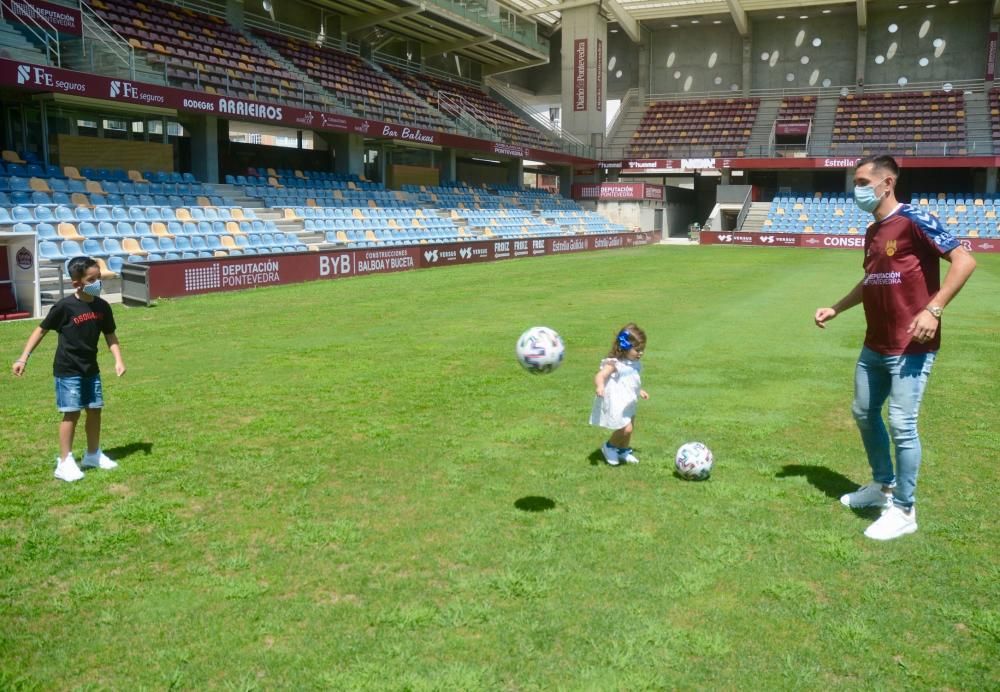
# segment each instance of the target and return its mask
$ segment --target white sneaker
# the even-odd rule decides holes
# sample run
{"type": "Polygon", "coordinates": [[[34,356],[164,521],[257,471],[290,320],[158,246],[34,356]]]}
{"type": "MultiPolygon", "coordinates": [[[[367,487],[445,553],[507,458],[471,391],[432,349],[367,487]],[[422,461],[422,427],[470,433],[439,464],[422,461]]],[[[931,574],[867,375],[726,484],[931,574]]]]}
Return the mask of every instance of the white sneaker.
{"type": "Polygon", "coordinates": [[[635,464],[640,463],[638,459],[634,454],[632,448],[625,448],[619,450],[619,458],[627,463],[631,464],[635,464]]]}
{"type": "Polygon", "coordinates": [[[117,468],[118,464],[105,455],[100,448],[94,454],[86,453],[81,464],[82,468],[99,468],[103,470],[109,470],[117,468]]]}
{"type": "Polygon", "coordinates": [[[892,503],[889,508],[885,509],[878,520],[871,524],[864,532],[865,536],[875,540],[890,540],[917,531],[916,514],[914,507],[908,512],[892,503]]]}
{"type": "Polygon", "coordinates": [[[888,508],[892,503],[892,497],[891,493],[886,493],[882,491],[882,484],[878,482],[872,482],[863,486],[856,491],[841,496],[840,501],[844,506],[854,508],[873,507],[888,508]]]}
{"type": "Polygon", "coordinates": [[[54,477],[67,482],[73,482],[81,479],[85,476],[78,466],[71,451],[62,461],[57,456],[54,477]]]}
{"type": "Polygon", "coordinates": [[[620,464],[619,453],[617,447],[613,446],[606,442],[601,446],[601,451],[606,461],[609,465],[616,466],[620,464]]]}

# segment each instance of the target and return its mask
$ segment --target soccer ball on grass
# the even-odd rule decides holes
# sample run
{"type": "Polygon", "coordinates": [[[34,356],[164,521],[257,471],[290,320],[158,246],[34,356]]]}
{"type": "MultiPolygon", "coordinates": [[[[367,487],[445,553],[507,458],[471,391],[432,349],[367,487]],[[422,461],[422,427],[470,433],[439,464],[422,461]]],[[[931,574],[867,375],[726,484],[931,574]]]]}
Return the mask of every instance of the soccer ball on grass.
{"type": "Polygon", "coordinates": [[[683,478],[689,480],[704,480],[708,478],[713,467],[714,459],[712,452],[706,445],[700,442],[691,442],[683,444],[678,450],[675,459],[675,467],[678,474],[683,478]]]}
{"type": "Polygon", "coordinates": [[[552,329],[542,326],[527,329],[519,338],[516,345],[516,351],[517,359],[523,367],[533,374],[541,374],[553,372],[562,362],[565,350],[561,337],[552,329]]]}

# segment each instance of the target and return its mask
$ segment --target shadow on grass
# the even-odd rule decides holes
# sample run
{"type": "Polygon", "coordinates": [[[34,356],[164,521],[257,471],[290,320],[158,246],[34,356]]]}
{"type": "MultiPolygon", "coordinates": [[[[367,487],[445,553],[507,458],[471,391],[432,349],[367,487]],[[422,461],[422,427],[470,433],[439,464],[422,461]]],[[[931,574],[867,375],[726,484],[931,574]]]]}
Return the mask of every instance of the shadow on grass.
{"type": "Polygon", "coordinates": [[[143,455],[150,455],[152,450],[153,444],[149,442],[135,442],[129,444],[104,450],[109,457],[117,461],[142,451],[143,455]]]}
{"type": "MultiPolygon", "coordinates": [[[[857,490],[860,485],[845,476],[822,466],[794,465],[787,465],[774,477],[783,478],[797,476],[804,476],[810,484],[822,492],[828,497],[839,500],[842,495],[857,490]]],[[[867,507],[869,508],[850,508],[855,515],[868,519],[879,517],[878,508],[867,507]]]]}
{"type": "Polygon", "coordinates": [[[528,512],[540,512],[549,510],[554,508],[556,504],[554,500],[546,497],[536,496],[525,496],[515,501],[514,505],[517,509],[528,512]]]}

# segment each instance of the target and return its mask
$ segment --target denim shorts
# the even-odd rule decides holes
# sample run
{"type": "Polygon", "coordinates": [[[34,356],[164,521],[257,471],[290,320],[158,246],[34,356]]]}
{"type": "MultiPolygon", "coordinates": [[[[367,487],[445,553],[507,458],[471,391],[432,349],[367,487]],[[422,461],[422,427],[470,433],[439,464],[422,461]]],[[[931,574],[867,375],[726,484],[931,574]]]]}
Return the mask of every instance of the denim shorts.
{"type": "Polygon", "coordinates": [[[104,406],[102,386],[100,374],[91,376],[55,377],[56,402],[59,412],[75,412],[85,408],[90,409],[99,409],[104,406]]]}

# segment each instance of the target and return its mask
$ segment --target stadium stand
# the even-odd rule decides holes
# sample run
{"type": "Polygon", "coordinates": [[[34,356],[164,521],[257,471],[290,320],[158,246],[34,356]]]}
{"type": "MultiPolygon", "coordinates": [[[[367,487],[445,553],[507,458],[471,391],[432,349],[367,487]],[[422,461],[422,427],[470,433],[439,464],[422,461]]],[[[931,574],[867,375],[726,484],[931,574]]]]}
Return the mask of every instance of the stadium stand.
{"type": "Polygon", "coordinates": [[[816,111],[817,101],[814,96],[786,96],[782,98],[776,118],[776,122],[784,122],[807,121],[814,118],[816,111]]]}
{"type": "Polygon", "coordinates": [[[357,114],[439,129],[450,129],[450,125],[438,114],[432,111],[425,102],[411,95],[383,73],[359,57],[331,48],[314,46],[292,38],[258,30],[254,33],[291,62],[344,102],[357,114]]]}
{"type": "Polygon", "coordinates": [[[695,101],[664,101],[651,104],[646,110],[639,126],[633,134],[630,145],[630,155],[639,158],[706,156],[744,156],[760,102],[758,98],[727,98],[723,99],[702,99],[695,101]]]}
{"type": "MultiPolygon", "coordinates": [[[[863,235],[872,218],[870,214],[859,209],[850,195],[844,194],[825,195],[817,193],[811,196],[778,196],[772,200],[762,231],[785,233],[813,233],[863,235]]],[[[949,232],[958,237],[1000,237],[1000,195],[973,196],[921,193],[912,197],[909,202],[935,215],[949,232]]]]}
{"type": "Polygon", "coordinates": [[[294,72],[286,69],[248,38],[231,27],[221,18],[153,0],[141,2],[126,2],[118,0],[93,0],[92,5],[137,51],[145,51],[150,64],[163,66],[168,83],[179,87],[245,98],[293,102],[316,108],[331,104],[329,96],[294,72]]]}
{"type": "Polygon", "coordinates": [[[394,66],[382,65],[383,69],[408,88],[421,97],[436,110],[457,120],[472,118],[489,129],[499,141],[520,146],[543,148],[551,146],[544,135],[503,105],[479,89],[453,81],[446,81],[430,74],[409,72],[394,66]]]}
{"type": "Polygon", "coordinates": [[[835,154],[868,155],[874,153],[887,153],[901,155],[941,155],[947,153],[958,155],[967,155],[964,96],[960,93],[937,91],[899,92],[841,96],[837,108],[830,148],[835,154]]]}

